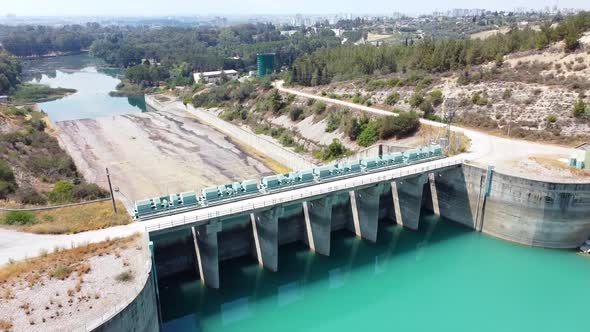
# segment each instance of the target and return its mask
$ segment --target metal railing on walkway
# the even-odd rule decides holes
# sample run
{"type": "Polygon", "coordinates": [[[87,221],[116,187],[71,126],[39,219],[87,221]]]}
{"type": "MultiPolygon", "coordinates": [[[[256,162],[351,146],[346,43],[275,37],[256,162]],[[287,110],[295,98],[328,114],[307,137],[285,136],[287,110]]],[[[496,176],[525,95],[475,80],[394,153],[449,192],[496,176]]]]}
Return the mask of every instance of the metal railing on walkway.
{"type": "Polygon", "coordinates": [[[211,219],[243,213],[249,211],[253,211],[277,205],[331,193],[350,190],[367,185],[390,181],[395,179],[428,172],[448,167],[460,165],[465,161],[461,158],[451,158],[445,160],[422,164],[413,165],[408,167],[375,173],[361,175],[355,178],[350,178],[328,183],[320,183],[316,185],[299,189],[293,189],[297,194],[288,195],[284,192],[261,196],[237,202],[228,203],[229,208],[222,209],[225,205],[219,205],[214,207],[203,209],[211,211],[200,211],[196,215],[188,217],[185,215],[181,218],[171,220],[161,221],[154,219],[146,222],[145,231],[152,232],[187,225],[200,225],[204,224],[211,219]],[[251,201],[262,200],[261,202],[253,202],[251,201]]]}

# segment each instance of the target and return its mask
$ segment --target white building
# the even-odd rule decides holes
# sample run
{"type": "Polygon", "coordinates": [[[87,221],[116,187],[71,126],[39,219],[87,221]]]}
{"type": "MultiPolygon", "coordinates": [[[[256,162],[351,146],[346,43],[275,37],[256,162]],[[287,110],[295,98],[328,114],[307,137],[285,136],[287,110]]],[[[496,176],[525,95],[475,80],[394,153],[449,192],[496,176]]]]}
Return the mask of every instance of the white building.
{"type": "Polygon", "coordinates": [[[234,80],[238,79],[238,71],[231,69],[229,70],[216,71],[206,72],[194,72],[193,76],[196,83],[201,82],[202,79],[206,83],[215,83],[219,81],[223,76],[230,80],[234,80]]]}

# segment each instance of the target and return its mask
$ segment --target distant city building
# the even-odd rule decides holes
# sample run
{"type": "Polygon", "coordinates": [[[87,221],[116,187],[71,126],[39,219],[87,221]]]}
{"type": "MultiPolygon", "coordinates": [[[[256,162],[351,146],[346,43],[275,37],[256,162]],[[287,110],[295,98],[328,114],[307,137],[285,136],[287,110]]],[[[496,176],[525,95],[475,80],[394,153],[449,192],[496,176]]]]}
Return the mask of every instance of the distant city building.
{"type": "Polygon", "coordinates": [[[258,77],[264,77],[274,72],[274,65],[275,53],[258,53],[257,56],[257,71],[258,77]]]}
{"type": "Polygon", "coordinates": [[[229,70],[216,71],[204,72],[197,72],[193,74],[195,82],[199,82],[203,81],[206,83],[215,83],[221,80],[221,78],[225,76],[228,80],[234,80],[238,79],[238,71],[231,69],[229,70]]]}
{"type": "Polygon", "coordinates": [[[280,34],[283,36],[290,36],[298,32],[298,30],[286,30],[284,31],[280,31],[280,34]]]}

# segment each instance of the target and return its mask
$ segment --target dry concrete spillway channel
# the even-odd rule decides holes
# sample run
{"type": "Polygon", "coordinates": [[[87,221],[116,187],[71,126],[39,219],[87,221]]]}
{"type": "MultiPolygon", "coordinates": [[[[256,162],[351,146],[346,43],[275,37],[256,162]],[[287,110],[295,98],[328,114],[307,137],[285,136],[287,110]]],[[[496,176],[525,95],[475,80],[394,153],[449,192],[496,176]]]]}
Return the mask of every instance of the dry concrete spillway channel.
{"type": "Polygon", "coordinates": [[[224,135],[198,122],[185,112],[169,109],[154,112],[119,115],[110,117],[57,122],[61,142],[73,158],[84,176],[90,181],[98,183],[106,187],[105,167],[108,167],[113,179],[114,186],[118,188],[123,199],[129,201],[159,195],[163,193],[173,193],[235,181],[240,179],[255,178],[274,173],[260,161],[250,156],[233,143],[224,135]]]}

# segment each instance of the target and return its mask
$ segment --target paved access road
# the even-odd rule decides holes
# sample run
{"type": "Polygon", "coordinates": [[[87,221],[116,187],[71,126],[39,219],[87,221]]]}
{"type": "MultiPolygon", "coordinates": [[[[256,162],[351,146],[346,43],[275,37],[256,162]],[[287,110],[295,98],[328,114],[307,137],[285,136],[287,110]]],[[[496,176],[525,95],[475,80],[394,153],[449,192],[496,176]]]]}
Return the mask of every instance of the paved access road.
{"type": "MultiPolygon", "coordinates": [[[[568,158],[576,149],[550,144],[541,144],[528,141],[500,137],[470,129],[455,126],[451,126],[452,131],[465,134],[471,141],[470,150],[461,156],[470,161],[483,166],[494,165],[498,171],[524,176],[531,178],[545,179],[555,181],[560,181],[553,177],[547,178],[545,174],[541,173],[514,167],[517,162],[532,156],[544,155],[545,156],[553,156],[559,158],[568,158]]],[[[361,105],[346,101],[328,98],[326,97],[304,92],[293,88],[284,88],[284,81],[278,81],[273,84],[279,91],[325,102],[339,105],[369,113],[384,116],[398,116],[394,113],[373,107],[361,105]]],[[[420,119],[422,124],[438,127],[446,127],[446,124],[424,119],[420,119]]]]}

